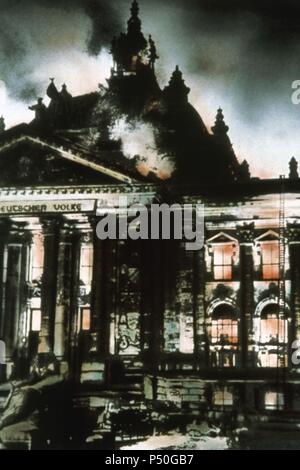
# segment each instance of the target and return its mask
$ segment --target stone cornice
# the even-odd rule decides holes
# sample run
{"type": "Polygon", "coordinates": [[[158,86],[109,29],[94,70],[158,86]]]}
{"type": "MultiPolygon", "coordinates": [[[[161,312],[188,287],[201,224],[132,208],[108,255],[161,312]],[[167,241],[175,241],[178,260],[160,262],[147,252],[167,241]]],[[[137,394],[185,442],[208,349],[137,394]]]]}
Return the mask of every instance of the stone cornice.
{"type": "Polygon", "coordinates": [[[15,200],[18,198],[25,200],[35,197],[40,198],[44,196],[48,200],[52,195],[55,199],[61,196],[63,200],[67,197],[84,198],[92,198],[102,194],[115,194],[122,193],[135,194],[133,193],[142,194],[156,194],[158,187],[154,185],[136,184],[124,185],[87,185],[44,187],[31,187],[19,188],[11,187],[0,188],[0,199],[5,200],[15,200]]]}

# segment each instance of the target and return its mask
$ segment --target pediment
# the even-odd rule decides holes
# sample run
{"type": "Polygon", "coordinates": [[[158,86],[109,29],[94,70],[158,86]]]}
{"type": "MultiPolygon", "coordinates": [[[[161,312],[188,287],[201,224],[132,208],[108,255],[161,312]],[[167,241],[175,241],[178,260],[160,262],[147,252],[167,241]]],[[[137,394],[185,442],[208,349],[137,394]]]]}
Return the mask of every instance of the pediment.
{"type": "Polygon", "coordinates": [[[223,232],[219,232],[219,233],[215,235],[211,238],[207,240],[207,244],[228,243],[237,243],[238,241],[234,238],[228,234],[223,232]]]}
{"type": "Polygon", "coordinates": [[[93,161],[88,160],[84,158],[79,154],[75,154],[70,150],[47,143],[39,139],[29,136],[25,136],[0,146],[0,186],[4,187],[21,186],[49,185],[82,184],[109,184],[132,183],[136,181],[133,178],[93,161]]]}
{"type": "Polygon", "coordinates": [[[272,230],[268,230],[268,231],[259,236],[255,241],[258,242],[278,241],[279,237],[278,233],[272,230]]]}

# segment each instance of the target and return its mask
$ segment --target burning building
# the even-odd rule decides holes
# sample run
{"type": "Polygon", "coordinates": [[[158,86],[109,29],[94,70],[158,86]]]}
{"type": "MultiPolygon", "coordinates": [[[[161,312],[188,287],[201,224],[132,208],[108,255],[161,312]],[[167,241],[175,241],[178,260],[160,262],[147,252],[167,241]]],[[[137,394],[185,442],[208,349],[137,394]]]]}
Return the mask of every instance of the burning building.
{"type": "Polygon", "coordinates": [[[294,341],[300,338],[300,188],[296,161],[291,161],[291,177],[274,180],[251,178],[247,161],[239,162],[232,148],[222,110],[218,110],[215,124],[210,133],[200,116],[188,100],[189,91],[178,65],[164,89],[157,82],[155,68],[159,53],[152,37],[146,39],[142,31],[138,5],[134,0],[126,33],[114,38],[111,47],[112,67],[107,86],[84,96],[72,96],[65,85],[59,91],[53,78],[46,91],[51,103],[46,107],[41,98],[31,108],[36,115],[30,124],[21,124],[6,130],[2,120],[0,139],[0,338],[5,346],[5,363],[0,366],[1,429],[0,436],[3,445],[54,448],[112,447],[171,429],[186,430],[191,424],[218,423],[231,432],[241,425],[255,430],[280,423],[292,430],[300,416],[300,381],[297,365],[292,359],[294,341]],[[129,202],[150,205],[155,202],[205,205],[205,247],[198,251],[187,251],[183,240],[99,240],[96,235],[99,208],[106,204],[117,208],[119,196],[126,196],[129,202]]]}

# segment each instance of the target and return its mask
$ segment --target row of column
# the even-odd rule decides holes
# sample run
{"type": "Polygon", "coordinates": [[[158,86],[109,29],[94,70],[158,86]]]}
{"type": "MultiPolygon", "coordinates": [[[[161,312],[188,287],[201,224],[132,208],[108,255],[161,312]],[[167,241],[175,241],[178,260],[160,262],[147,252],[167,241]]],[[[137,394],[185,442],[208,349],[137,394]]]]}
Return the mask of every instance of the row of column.
{"type": "Polygon", "coordinates": [[[45,218],[41,219],[18,220],[2,219],[1,224],[0,247],[1,289],[0,336],[5,342],[6,346],[8,377],[13,367],[16,375],[28,372],[31,353],[48,354],[54,354],[60,362],[69,361],[72,348],[75,344],[78,282],[78,258],[80,251],[81,237],[85,234],[80,232],[80,224],[75,221],[70,221],[63,218],[45,218]],[[43,265],[41,271],[41,279],[37,280],[31,279],[29,271],[31,251],[37,234],[41,235],[43,242],[42,250],[43,265]],[[37,340],[36,351],[31,351],[30,343],[31,333],[30,305],[38,306],[40,310],[40,329],[37,340]]]}
{"type": "MultiPolygon", "coordinates": [[[[112,326],[124,311],[120,301],[120,270],[123,262],[120,253],[121,242],[114,240],[100,241],[96,235],[97,218],[72,220],[61,218],[41,218],[34,229],[23,220],[1,220],[0,265],[2,274],[0,332],[0,336],[6,343],[8,361],[14,362],[16,353],[23,349],[26,338],[20,336],[21,313],[28,307],[27,263],[32,237],[32,230],[41,230],[43,235],[44,265],[41,286],[41,326],[39,334],[38,353],[43,354],[53,353],[60,362],[75,368],[82,359],[82,351],[78,352],[79,342],[78,329],[80,252],[82,245],[89,243],[93,246],[92,283],[88,301],[91,315],[83,353],[93,360],[105,360],[110,356],[118,353],[112,334],[112,326]]],[[[177,258],[183,257],[179,244],[164,240],[142,240],[135,242],[139,253],[140,288],[139,304],[141,357],[149,367],[156,368],[164,351],[164,321],[166,314],[175,315],[178,299],[178,285],[176,281],[177,258]]],[[[252,339],[252,319],[254,303],[253,266],[253,226],[248,226],[239,230],[241,271],[240,304],[242,330],[241,335],[242,366],[251,366],[253,359],[248,347],[252,339]]],[[[205,268],[204,249],[193,253],[190,290],[192,299],[194,356],[198,367],[206,367],[209,363],[209,352],[205,324],[205,268]]],[[[290,258],[292,327],[296,335],[294,339],[300,338],[300,229],[296,226],[289,226],[288,233],[290,258]]]]}

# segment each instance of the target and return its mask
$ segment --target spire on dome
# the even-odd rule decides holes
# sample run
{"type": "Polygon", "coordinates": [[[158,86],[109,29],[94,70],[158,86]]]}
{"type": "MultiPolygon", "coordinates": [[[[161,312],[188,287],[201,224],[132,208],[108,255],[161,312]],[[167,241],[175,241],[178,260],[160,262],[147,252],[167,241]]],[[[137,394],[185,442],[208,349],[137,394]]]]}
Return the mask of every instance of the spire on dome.
{"type": "Polygon", "coordinates": [[[240,172],[239,176],[241,181],[248,181],[251,177],[249,166],[247,160],[243,160],[243,161],[240,165],[240,169],[239,174],[240,172]]]}
{"type": "Polygon", "coordinates": [[[165,95],[171,100],[177,102],[188,102],[188,96],[190,89],[185,84],[182,73],[177,65],[172,75],[168,86],[164,90],[165,95]]]}
{"type": "Polygon", "coordinates": [[[135,0],[132,3],[131,8],[131,12],[132,18],[138,17],[139,11],[139,6],[137,1],[135,0]]]}
{"type": "Polygon", "coordinates": [[[5,130],[5,121],[3,116],[1,116],[0,119],[0,134],[2,134],[5,130]]]}
{"type": "Polygon", "coordinates": [[[139,15],[139,7],[137,1],[133,1],[132,3],[131,10],[131,16],[128,21],[128,34],[137,34],[141,33],[141,21],[138,15],[139,15]]]}
{"type": "Polygon", "coordinates": [[[289,163],[289,170],[290,168],[289,174],[289,178],[292,179],[297,179],[299,178],[298,167],[298,163],[294,156],[292,157],[289,163]]]}
{"type": "Polygon", "coordinates": [[[141,21],[138,15],[139,13],[139,7],[137,1],[132,1],[131,14],[127,24],[127,32],[113,38],[111,46],[111,52],[113,59],[113,64],[112,75],[117,74],[122,76],[124,72],[128,72],[134,74],[141,70],[143,70],[147,67],[155,62],[154,55],[153,46],[155,47],[154,43],[149,47],[152,48],[152,59],[147,60],[148,47],[148,43],[142,32],[141,21]]]}
{"type": "Polygon", "coordinates": [[[229,128],[225,123],[224,118],[223,111],[220,107],[217,112],[215,123],[215,124],[212,128],[212,133],[213,131],[214,135],[226,135],[229,129],[229,128]]]}

